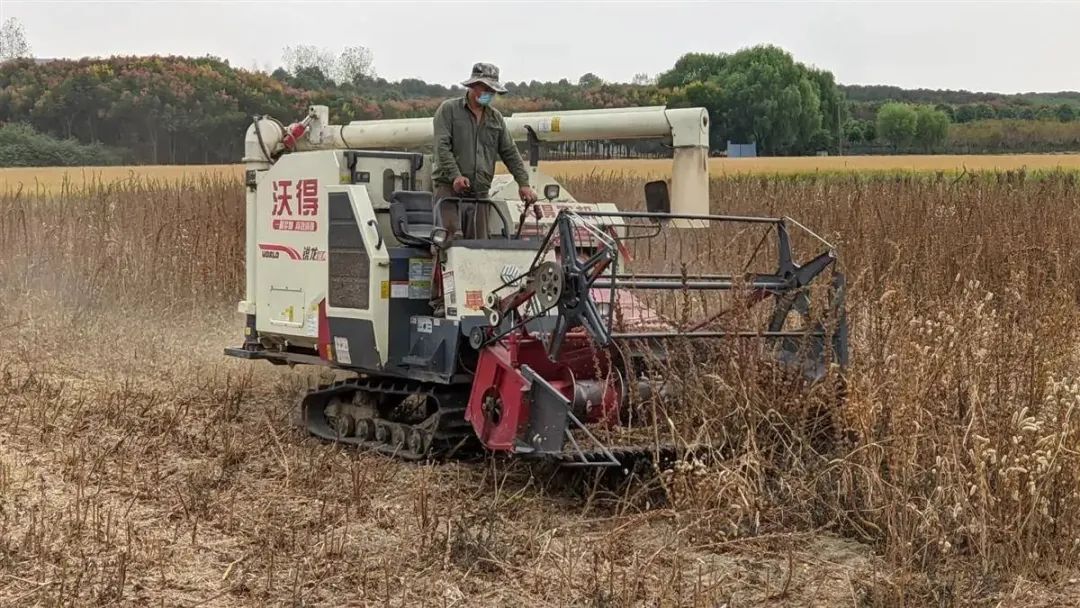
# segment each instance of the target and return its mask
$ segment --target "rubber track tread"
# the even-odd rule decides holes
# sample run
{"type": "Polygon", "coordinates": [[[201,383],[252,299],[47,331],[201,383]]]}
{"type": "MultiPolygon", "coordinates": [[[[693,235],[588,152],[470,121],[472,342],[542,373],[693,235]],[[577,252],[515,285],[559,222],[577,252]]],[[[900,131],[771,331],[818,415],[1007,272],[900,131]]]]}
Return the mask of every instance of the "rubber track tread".
{"type": "Polygon", "coordinates": [[[307,393],[300,403],[307,430],[313,435],[322,439],[373,450],[386,455],[412,461],[445,456],[473,436],[472,426],[463,419],[469,388],[430,384],[406,380],[352,378],[321,385],[307,393]],[[413,424],[397,422],[376,417],[369,420],[390,430],[385,441],[351,436],[342,436],[328,422],[325,411],[334,396],[350,395],[356,391],[376,395],[393,395],[406,396],[423,395],[435,398],[438,407],[437,411],[421,422],[413,424]],[[424,433],[426,448],[419,452],[408,449],[408,438],[410,433],[424,433]],[[405,437],[405,445],[396,445],[394,428],[405,437]]]}
{"type": "MultiPolygon", "coordinates": [[[[300,402],[307,430],[313,435],[325,440],[371,450],[408,461],[416,461],[446,457],[465,444],[477,444],[472,426],[464,417],[469,388],[421,383],[416,381],[354,378],[321,385],[309,391],[300,402]],[[412,424],[396,422],[380,418],[370,419],[391,428],[398,428],[407,432],[424,432],[428,438],[426,450],[419,452],[412,451],[405,446],[394,445],[392,432],[387,441],[340,435],[327,421],[325,410],[333,397],[348,395],[357,391],[378,395],[398,395],[402,396],[427,395],[436,399],[438,410],[422,422],[412,424]],[[456,398],[461,405],[449,407],[443,403],[453,403],[456,398]]],[[[656,461],[660,463],[674,461],[682,451],[672,445],[614,446],[608,448],[612,455],[625,467],[639,461],[656,461]]],[[[605,452],[599,448],[576,452],[569,451],[545,457],[564,465],[583,466],[582,456],[587,463],[599,465],[608,461],[605,452]]]]}

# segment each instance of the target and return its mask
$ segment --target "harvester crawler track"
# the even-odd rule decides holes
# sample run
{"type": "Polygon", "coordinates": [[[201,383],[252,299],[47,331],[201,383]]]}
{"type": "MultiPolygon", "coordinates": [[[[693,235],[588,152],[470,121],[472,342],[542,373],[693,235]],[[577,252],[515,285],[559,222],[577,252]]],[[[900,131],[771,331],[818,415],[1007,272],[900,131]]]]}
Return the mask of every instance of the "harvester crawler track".
{"type": "Polygon", "coordinates": [[[464,386],[447,386],[404,380],[351,378],[321,385],[308,391],[301,401],[301,412],[308,431],[319,438],[375,451],[407,460],[420,460],[448,457],[471,442],[474,436],[470,424],[463,419],[469,389],[464,386]],[[434,405],[434,410],[419,421],[407,422],[378,415],[360,418],[335,415],[332,406],[345,400],[352,401],[358,395],[369,398],[390,397],[411,398],[424,397],[434,405]]]}
{"type": "MultiPolygon", "coordinates": [[[[408,461],[447,458],[457,455],[477,454],[478,443],[471,424],[464,419],[468,387],[439,385],[406,380],[352,378],[319,385],[308,391],[301,400],[301,410],[306,428],[313,435],[321,439],[371,450],[408,461]],[[366,396],[423,397],[435,400],[436,410],[421,421],[411,423],[375,416],[361,420],[344,421],[327,410],[337,400],[354,398],[358,392],[366,396]]],[[[661,463],[667,463],[678,458],[678,450],[672,445],[640,445],[576,450],[544,456],[551,461],[566,466],[586,466],[606,462],[611,455],[626,467],[639,462],[657,460],[661,463]]]]}

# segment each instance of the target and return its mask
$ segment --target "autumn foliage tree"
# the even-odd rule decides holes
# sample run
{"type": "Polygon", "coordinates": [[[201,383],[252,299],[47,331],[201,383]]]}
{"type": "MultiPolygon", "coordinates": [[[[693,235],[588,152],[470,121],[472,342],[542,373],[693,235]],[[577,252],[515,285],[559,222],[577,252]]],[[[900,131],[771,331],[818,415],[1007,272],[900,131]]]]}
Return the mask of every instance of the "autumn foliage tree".
{"type": "Polygon", "coordinates": [[[53,61],[41,64],[23,60],[0,64],[0,122],[27,123],[46,134],[131,149],[140,161],[154,163],[234,162],[241,156],[242,134],[253,113],[269,113],[279,116],[295,116],[312,100],[309,92],[291,89],[263,74],[236,70],[216,59],[186,59],[171,57],[115,57],[105,60],[53,61]]]}
{"type": "MultiPolygon", "coordinates": [[[[464,94],[461,87],[445,87],[410,78],[394,83],[375,76],[369,56],[359,46],[335,55],[304,46],[289,49],[290,69],[280,69],[271,75],[234,68],[217,58],[147,57],[114,57],[106,59],[61,60],[39,63],[23,59],[0,64],[0,123],[24,123],[47,135],[131,150],[137,163],[233,163],[241,159],[243,134],[253,116],[267,114],[286,121],[301,117],[312,104],[328,105],[333,122],[389,118],[429,117],[444,98],[464,94]]],[[[499,107],[507,112],[620,107],[665,103],[653,86],[591,82],[587,89],[570,83],[509,83],[513,94],[499,99],[499,107]]]]}

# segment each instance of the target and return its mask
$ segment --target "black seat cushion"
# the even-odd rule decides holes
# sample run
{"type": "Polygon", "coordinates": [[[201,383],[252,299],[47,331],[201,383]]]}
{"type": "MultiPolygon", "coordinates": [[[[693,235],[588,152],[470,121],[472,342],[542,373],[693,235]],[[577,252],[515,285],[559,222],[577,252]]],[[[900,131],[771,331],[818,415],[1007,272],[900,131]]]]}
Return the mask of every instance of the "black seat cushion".
{"type": "Polygon", "coordinates": [[[431,234],[435,227],[433,208],[433,193],[424,191],[396,191],[391,194],[389,204],[392,230],[397,239],[404,244],[415,246],[425,246],[431,244],[431,234]]]}

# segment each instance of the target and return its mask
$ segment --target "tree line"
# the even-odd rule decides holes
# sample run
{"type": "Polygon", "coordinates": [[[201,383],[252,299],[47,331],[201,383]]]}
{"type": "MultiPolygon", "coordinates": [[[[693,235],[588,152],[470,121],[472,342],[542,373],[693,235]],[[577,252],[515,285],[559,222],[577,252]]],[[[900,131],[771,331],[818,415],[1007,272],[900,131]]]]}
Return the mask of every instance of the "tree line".
{"type": "MultiPolygon", "coordinates": [[[[255,115],[268,114],[286,122],[303,115],[310,104],[328,105],[334,122],[430,116],[443,99],[462,94],[462,89],[409,78],[391,82],[375,73],[370,50],[357,46],[333,52],[306,44],[283,48],[282,65],[273,71],[239,69],[218,58],[148,57],[34,61],[20,29],[9,21],[0,32],[0,124],[24,125],[12,136],[26,142],[44,142],[32,133],[91,146],[108,162],[145,163],[234,163],[242,156],[242,133],[255,115]]],[[[670,69],[657,75],[637,74],[630,83],[606,82],[593,72],[555,82],[511,81],[506,84],[510,94],[497,102],[504,112],[609,108],[650,105],[706,107],[711,117],[710,141],[715,152],[722,152],[728,142],[757,144],[759,155],[792,155],[847,151],[861,143],[888,147],[888,151],[936,151],[963,143],[962,137],[976,138],[981,146],[1040,146],[1034,137],[1047,136],[1056,147],[1072,145],[1066,126],[1075,120],[1080,94],[1062,93],[1020,96],[838,85],[831,71],[801,64],[789,52],[771,45],[760,45],[729,54],[689,53],[678,59],[670,69]],[[1016,122],[1045,122],[1041,128],[1018,129],[1016,122]],[[1051,121],[1066,130],[1055,134],[1051,121]]],[[[630,153],[657,154],[656,142],[629,142],[630,153]]],[[[0,157],[0,162],[12,163],[11,153],[0,157]]]]}
{"type": "MultiPolygon", "coordinates": [[[[329,105],[333,122],[430,116],[443,99],[463,93],[459,86],[446,87],[411,78],[391,83],[375,74],[361,48],[352,48],[334,56],[308,47],[285,49],[286,65],[270,73],[238,69],[217,58],[152,57],[118,57],[40,62],[24,58],[0,63],[0,123],[24,123],[47,135],[123,150],[127,163],[233,163],[242,155],[242,132],[255,114],[269,114],[285,121],[301,116],[310,104],[329,105]]],[[[759,141],[759,149],[765,154],[798,154],[831,144],[842,101],[831,73],[807,69],[776,47],[758,47],[720,58],[715,72],[686,75],[684,68],[696,59],[682,58],[671,71],[653,78],[641,74],[632,83],[609,83],[590,73],[570,82],[508,82],[510,94],[498,101],[505,112],[610,108],[648,105],[705,106],[713,117],[713,148],[723,150],[726,140],[759,141]],[[769,103],[774,95],[780,104],[769,103]]]]}
{"type": "MultiPolygon", "coordinates": [[[[317,68],[303,66],[293,72],[282,69],[270,74],[238,69],[219,59],[152,56],[50,61],[42,63],[26,58],[0,63],[0,123],[20,123],[57,138],[99,144],[122,151],[127,163],[234,163],[242,156],[242,134],[254,115],[268,114],[286,122],[303,116],[308,105],[329,105],[334,122],[431,116],[442,99],[463,93],[460,87],[441,87],[410,78],[394,83],[362,73],[350,81],[334,82],[317,68]]],[[[508,112],[615,107],[664,103],[654,90],[642,85],[604,84],[586,89],[558,83],[525,83],[513,86],[515,94],[500,100],[500,107],[508,112]]]]}

